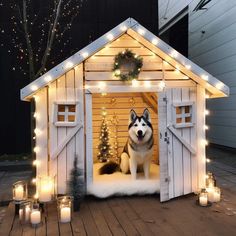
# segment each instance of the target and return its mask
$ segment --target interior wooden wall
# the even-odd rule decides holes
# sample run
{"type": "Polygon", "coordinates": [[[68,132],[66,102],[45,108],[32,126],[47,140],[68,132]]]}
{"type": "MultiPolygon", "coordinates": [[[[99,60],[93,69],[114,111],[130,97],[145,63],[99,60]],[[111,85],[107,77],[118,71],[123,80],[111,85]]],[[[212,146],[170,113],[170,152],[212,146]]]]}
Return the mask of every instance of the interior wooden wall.
{"type": "Polygon", "coordinates": [[[94,161],[97,161],[97,155],[98,151],[97,147],[99,143],[100,130],[101,130],[102,117],[101,112],[102,112],[102,108],[106,108],[107,114],[107,119],[110,130],[110,142],[113,147],[114,145],[114,128],[112,124],[111,125],[111,120],[114,115],[117,115],[118,121],[117,129],[118,133],[117,137],[118,145],[118,149],[119,157],[122,152],[127,140],[128,135],[128,131],[129,115],[131,109],[134,109],[138,115],[142,115],[144,108],[148,108],[151,114],[152,123],[154,131],[154,148],[153,159],[157,164],[159,159],[158,156],[159,155],[158,148],[158,117],[156,112],[144,101],[141,93],[111,93],[104,96],[100,94],[93,94],[92,101],[93,127],[93,155],[94,161]]]}

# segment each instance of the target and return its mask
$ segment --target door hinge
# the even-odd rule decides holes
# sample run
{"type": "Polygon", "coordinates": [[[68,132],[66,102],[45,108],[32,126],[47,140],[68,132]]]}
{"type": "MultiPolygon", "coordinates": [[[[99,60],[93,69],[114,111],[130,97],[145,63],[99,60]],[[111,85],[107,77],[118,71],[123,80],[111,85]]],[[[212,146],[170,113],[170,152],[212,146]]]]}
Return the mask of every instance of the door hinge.
{"type": "Polygon", "coordinates": [[[168,182],[168,184],[171,180],[170,176],[169,176],[165,178],[165,182],[168,182]]]}
{"type": "Polygon", "coordinates": [[[164,141],[168,143],[166,144],[169,144],[169,137],[167,136],[167,132],[166,130],[165,135],[164,141]]]}
{"type": "Polygon", "coordinates": [[[167,103],[167,97],[163,97],[163,101],[167,103]]]}

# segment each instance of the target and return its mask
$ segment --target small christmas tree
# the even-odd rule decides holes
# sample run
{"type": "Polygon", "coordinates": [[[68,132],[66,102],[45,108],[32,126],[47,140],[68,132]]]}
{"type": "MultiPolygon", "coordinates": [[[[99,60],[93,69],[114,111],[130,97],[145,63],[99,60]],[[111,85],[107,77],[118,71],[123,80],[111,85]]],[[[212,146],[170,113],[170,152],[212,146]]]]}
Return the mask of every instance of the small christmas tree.
{"type": "Polygon", "coordinates": [[[74,159],[73,167],[70,173],[70,178],[68,182],[68,191],[70,195],[74,197],[74,211],[78,211],[80,207],[80,203],[84,197],[85,189],[84,179],[83,170],[78,167],[78,159],[77,154],[74,159]]]}
{"type": "Polygon", "coordinates": [[[109,130],[106,118],[106,114],[107,114],[105,110],[103,110],[102,113],[102,118],[101,131],[99,139],[100,140],[100,144],[98,146],[98,153],[97,157],[100,162],[105,162],[112,156],[111,147],[109,141],[109,130]]]}

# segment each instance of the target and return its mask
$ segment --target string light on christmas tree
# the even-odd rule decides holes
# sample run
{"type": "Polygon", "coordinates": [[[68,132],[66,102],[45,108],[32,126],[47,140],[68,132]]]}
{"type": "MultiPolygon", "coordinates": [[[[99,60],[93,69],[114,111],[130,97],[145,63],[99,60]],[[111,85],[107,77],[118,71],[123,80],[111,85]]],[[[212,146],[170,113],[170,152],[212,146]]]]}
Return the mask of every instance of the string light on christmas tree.
{"type": "Polygon", "coordinates": [[[109,138],[110,134],[108,124],[106,116],[107,116],[107,112],[105,108],[102,108],[102,113],[101,111],[102,119],[101,130],[99,138],[100,142],[100,143],[98,146],[98,152],[97,157],[100,162],[105,162],[109,160],[112,156],[111,146],[109,141],[110,137],[109,138]]]}

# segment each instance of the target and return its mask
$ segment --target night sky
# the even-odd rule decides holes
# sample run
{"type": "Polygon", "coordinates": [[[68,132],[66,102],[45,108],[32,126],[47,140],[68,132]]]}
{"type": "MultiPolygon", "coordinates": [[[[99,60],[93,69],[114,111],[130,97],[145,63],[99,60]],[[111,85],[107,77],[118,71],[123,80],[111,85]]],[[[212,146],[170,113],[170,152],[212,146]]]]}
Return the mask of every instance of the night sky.
{"type": "MultiPolygon", "coordinates": [[[[2,0],[0,3],[0,45],[0,65],[1,69],[0,84],[1,91],[0,96],[1,105],[0,118],[0,155],[5,153],[10,154],[23,153],[30,152],[30,103],[20,101],[20,89],[29,83],[28,69],[25,42],[23,34],[18,30],[19,26],[15,22],[19,22],[15,9],[10,7],[14,6],[14,1],[2,0]]],[[[78,6],[78,0],[72,0],[70,5],[66,7],[61,18],[58,32],[70,23],[72,14],[76,16],[70,28],[64,33],[62,37],[57,37],[53,46],[49,61],[47,65],[48,70],[114,27],[129,17],[133,17],[156,35],[158,30],[158,1],[154,0],[91,0],[83,1],[82,6],[78,6]]],[[[51,10],[53,1],[31,0],[29,10],[29,19],[34,19],[35,15],[39,16],[30,24],[30,29],[33,45],[33,50],[39,55],[34,59],[40,61],[41,55],[45,47],[48,26],[45,22],[45,18],[50,19],[51,10]]],[[[22,0],[17,0],[16,2],[22,6],[22,0]]]]}

